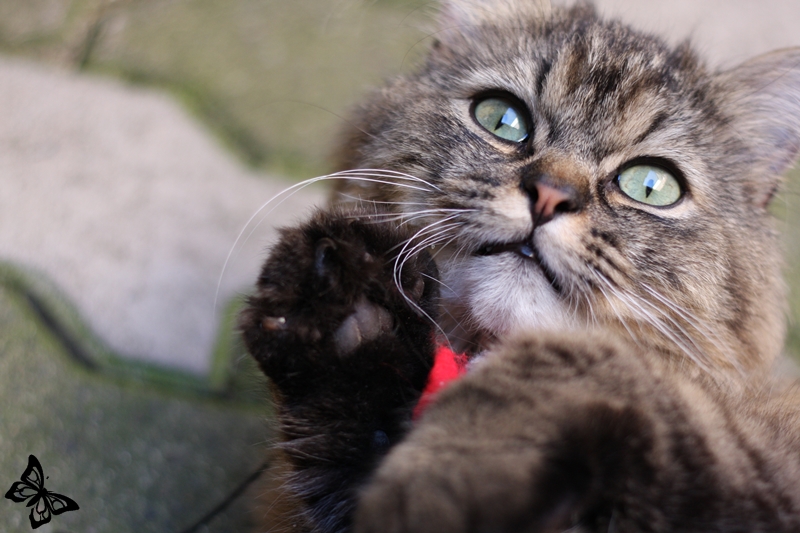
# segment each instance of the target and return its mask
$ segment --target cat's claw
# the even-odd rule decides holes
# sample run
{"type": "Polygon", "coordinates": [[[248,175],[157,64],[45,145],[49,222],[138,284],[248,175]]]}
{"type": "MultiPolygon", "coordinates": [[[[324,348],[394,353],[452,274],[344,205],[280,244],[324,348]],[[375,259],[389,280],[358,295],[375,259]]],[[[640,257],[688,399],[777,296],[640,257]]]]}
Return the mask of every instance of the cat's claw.
{"type": "Polygon", "coordinates": [[[346,355],[353,352],[362,344],[373,340],[382,335],[389,334],[394,327],[394,319],[386,308],[372,303],[366,299],[362,299],[355,304],[355,312],[348,316],[334,333],[334,341],[339,355],[346,355]]]}
{"type": "Polygon", "coordinates": [[[261,323],[262,328],[266,331],[278,331],[282,330],[286,328],[286,317],[274,317],[268,316],[263,319],[261,323]]]}

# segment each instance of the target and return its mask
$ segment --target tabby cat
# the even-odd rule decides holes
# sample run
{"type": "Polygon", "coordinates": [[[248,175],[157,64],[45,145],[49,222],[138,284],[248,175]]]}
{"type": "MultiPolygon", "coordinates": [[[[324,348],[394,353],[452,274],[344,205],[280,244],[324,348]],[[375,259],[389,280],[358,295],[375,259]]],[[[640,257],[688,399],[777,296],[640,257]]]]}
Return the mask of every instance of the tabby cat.
{"type": "Polygon", "coordinates": [[[267,530],[322,532],[800,532],[800,393],[773,375],[784,341],[785,288],[781,280],[778,241],[768,207],[800,146],[800,48],[770,53],[723,72],[710,72],[686,44],[673,49],[657,38],[600,18],[589,4],[560,8],[530,0],[445,0],[429,55],[421,67],[372,94],[357,111],[343,142],[334,204],[298,227],[285,229],[266,262],[241,322],[246,345],[272,383],[281,435],[275,485],[266,498],[267,530]],[[470,357],[467,374],[443,390],[418,420],[411,420],[440,344],[448,344],[470,357]]]}

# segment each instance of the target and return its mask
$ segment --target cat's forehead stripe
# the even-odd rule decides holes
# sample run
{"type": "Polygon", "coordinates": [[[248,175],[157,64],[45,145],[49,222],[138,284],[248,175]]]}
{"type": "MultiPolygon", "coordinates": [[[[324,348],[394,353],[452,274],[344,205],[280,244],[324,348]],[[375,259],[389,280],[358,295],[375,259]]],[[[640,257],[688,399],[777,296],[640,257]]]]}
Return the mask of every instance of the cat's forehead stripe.
{"type": "MultiPolygon", "coordinates": [[[[554,46],[541,43],[542,37],[534,33],[528,36],[534,43],[514,51],[486,49],[480,51],[481,61],[472,62],[469,68],[460,73],[466,96],[493,88],[506,90],[519,98],[529,106],[534,116],[534,136],[543,129],[548,145],[583,147],[583,152],[601,161],[620,146],[636,145],[658,130],[678,106],[702,105],[706,102],[680,102],[683,93],[702,94],[695,86],[682,87],[687,77],[678,72],[683,65],[697,67],[696,60],[686,51],[672,52],[659,42],[647,42],[631,49],[630,43],[636,36],[609,34],[608,29],[597,23],[585,36],[566,35],[554,46]],[[576,142],[576,136],[584,138],[576,142]]],[[[474,46],[480,48],[484,43],[476,42],[474,46]]],[[[553,34],[545,31],[550,40],[553,34]]]]}

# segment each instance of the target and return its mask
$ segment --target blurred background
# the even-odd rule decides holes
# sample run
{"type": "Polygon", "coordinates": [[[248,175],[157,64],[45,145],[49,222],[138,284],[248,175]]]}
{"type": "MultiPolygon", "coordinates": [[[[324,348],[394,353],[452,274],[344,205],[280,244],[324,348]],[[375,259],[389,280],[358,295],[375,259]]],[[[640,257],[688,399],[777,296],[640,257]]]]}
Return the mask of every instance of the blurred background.
{"type": "MultiPolygon", "coordinates": [[[[324,200],[325,189],[305,189],[281,202],[269,200],[301,180],[325,173],[333,139],[354,103],[383,79],[415,67],[429,44],[438,4],[420,0],[0,0],[0,404],[0,488],[19,479],[31,453],[39,458],[49,479],[46,488],[75,498],[82,510],[58,516],[41,531],[184,531],[263,464],[264,448],[272,437],[262,382],[237,342],[233,317],[255,276],[274,227],[290,223],[324,200]]],[[[690,37],[712,65],[725,67],[771,49],[800,44],[800,4],[794,0],[672,0],[598,0],[599,9],[677,42],[690,37]]],[[[789,354],[800,355],[800,172],[793,170],[774,209],[784,236],[791,296],[789,354]]],[[[247,494],[198,531],[229,531],[248,527],[247,494]]],[[[0,499],[0,531],[28,531],[25,506],[0,499]]]]}
{"type": "Polygon", "coordinates": [[[332,136],[343,112],[368,88],[411,64],[425,49],[423,24],[434,9],[429,1],[407,0],[4,0],[0,5],[0,50],[79,71],[116,77],[129,83],[166,89],[210,128],[219,139],[243,161],[252,166],[294,176],[316,175],[323,171],[332,136]]]}

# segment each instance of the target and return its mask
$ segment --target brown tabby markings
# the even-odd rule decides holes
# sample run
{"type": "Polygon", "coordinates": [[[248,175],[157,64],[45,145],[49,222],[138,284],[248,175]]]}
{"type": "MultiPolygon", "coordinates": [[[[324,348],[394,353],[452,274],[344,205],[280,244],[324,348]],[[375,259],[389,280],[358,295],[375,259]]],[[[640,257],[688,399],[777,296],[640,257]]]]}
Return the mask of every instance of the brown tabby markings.
{"type": "MultiPolygon", "coordinates": [[[[782,139],[777,149],[766,150],[758,139],[775,136],[773,124],[784,115],[796,116],[797,105],[786,91],[771,91],[772,105],[751,90],[768,69],[789,69],[797,54],[792,52],[717,75],[708,72],[686,45],[673,51],[657,40],[615,22],[600,22],[587,6],[555,11],[544,19],[535,3],[509,0],[502,2],[454,2],[444,7],[450,24],[419,73],[400,79],[374,95],[356,116],[356,127],[343,150],[343,168],[382,168],[402,171],[427,180],[440,189],[425,192],[354,182],[341,187],[341,192],[367,200],[413,202],[432,208],[465,209],[443,241],[454,238],[449,248],[463,251],[453,263],[442,261],[445,286],[458,285],[457,294],[445,295],[451,308],[462,310],[448,326],[461,348],[476,348],[515,329],[596,325],[612,329],[680,362],[687,358],[726,381],[770,366],[782,349],[784,307],[776,237],[763,206],[779,182],[777,171],[789,163],[797,147],[782,139]],[[527,193],[519,183],[545,177],[557,186],[574,188],[586,204],[579,213],[538,229],[539,248],[567,297],[546,310],[559,320],[545,321],[530,306],[512,309],[518,302],[500,289],[470,279],[471,266],[483,273],[472,277],[492,277],[492,272],[467,255],[488,242],[520,240],[533,232],[527,193]],[[612,177],[625,162],[651,156],[669,161],[686,177],[687,193],[683,203],[669,210],[642,207],[614,190],[612,177]],[[523,146],[510,146],[478,127],[468,115],[471,98],[498,89],[514,95],[530,109],[534,138],[523,146]],[[591,230],[617,235],[617,247],[591,239],[591,230]],[[751,116],[754,104],[775,115],[760,122],[751,116]],[[609,259],[586,263],[586,252],[609,259]],[[491,309],[489,317],[474,313],[481,308],[491,309]],[[590,241],[602,254],[583,248],[590,241]],[[456,16],[469,22],[463,26],[455,23],[456,16]]],[[[540,287],[517,287],[531,295],[530,301],[548,300],[540,287]]],[[[514,282],[500,273],[517,267],[498,267],[495,279],[514,282]]],[[[796,69],[787,73],[787,85],[797,80],[796,69]]],[[[796,123],[777,126],[796,132],[796,123]]]]}
{"type": "MultiPolygon", "coordinates": [[[[702,385],[677,377],[657,359],[639,358],[639,352],[601,335],[546,335],[524,336],[506,343],[495,354],[494,365],[486,364],[441,396],[418,428],[384,462],[360,505],[360,531],[434,533],[471,531],[668,532],[796,531],[800,524],[800,457],[796,452],[797,438],[787,437],[785,426],[764,427],[763,413],[750,404],[764,400],[748,396],[737,399],[711,394],[702,385]]],[[[775,395],[778,401],[799,401],[797,394],[775,395]]],[[[782,422],[796,426],[800,421],[796,411],[782,422]]]]}
{"type": "Polygon", "coordinates": [[[785,299],[776,234],[767,206],[800,148],[800,49],[774,52],[722,73],[708,71],[687,44],[674,48],[619,23],[600,20],[589,5],[554,10],[530,0],[446,0],[430,55],[420,69],[375,92],[355,113],[354,128],[344,135],[340,167],[402,172],[404,177],[366,171],[338,187],[335,202],[363,211],[320,213],[306,225],[287,231],[266,265],[242,323],[248,347],[275,384],[291,492],[302,512],[303,530],[383,532],[550,531],[590,532],[800,531],[800,399],[794,389],[768,376],[783,347],[785,299]],[[435,257],[442,294],[439,322],[456,348],[485,355],[468,376],[447,390],[407,436],[408,416],[429,359],[435,296],[426,247],[435,257]],[[623,194],[616,178],[626,165],[640,162],[661,165],[681,181],[684,197],[670,207],[647,206],[623,194]],[[533,129],[523,143],[504,141],[481,127],[470,113],[476,101],[498,94],[519,103],[533,129]],[[545,217],[536,208],[543,186],[567,198],[545,217]],[[288,327],[266,332],[261,323],[284,318],[288,327]],[[363,338],[360,325],[378,324],[363,338]],[[424,297],[405,297],[424,285],[424,297]],[[394,229],[396,213],[409,222],[394,229]],[[391,266],[402,280],[393,289],[391,266]],[[394,446],[384,460],[384,441],[394,446]]]}

